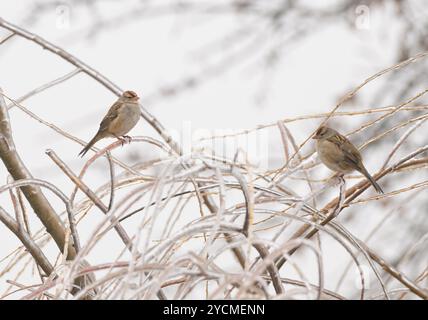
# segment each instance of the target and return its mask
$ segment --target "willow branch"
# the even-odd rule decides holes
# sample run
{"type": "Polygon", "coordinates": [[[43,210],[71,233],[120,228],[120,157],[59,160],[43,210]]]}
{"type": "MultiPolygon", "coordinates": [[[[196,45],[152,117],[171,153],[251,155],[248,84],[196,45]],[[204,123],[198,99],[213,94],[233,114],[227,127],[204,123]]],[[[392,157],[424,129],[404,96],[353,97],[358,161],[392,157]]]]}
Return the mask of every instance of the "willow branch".
{"type": "MultiPolygon", "coordinates": [[[[64,172],[77,187],[88,196],[91,200],[104,214],[108,214],[109,211],[108,208],[98,197],[82,180],[78,178],[66,164],[57,156],[53,150],[47,150],[46,153],[60,169],[64,172]]],[[[132,242],[125,230],[120,224],[116,223],[114,227],[116,231],[119,235],[125,245],[132,251],[132,242]]]]}
{"type": "Polygon", "coordinates": [[[7,213],[1,206],[0,209],[0,221],[12,232],[17,236],[36,262],[42,269],[46,274],[46,275],[50,275],[54,270],[53,266],[51,264],[37,244],[36,244],[28,233],[22,228],[20,228],[19,224],[12,218],[7,213]]]}
{"type": "MultiPolygon", "coordinates": [[[[83,72],[101,84],[116,95],[120,96],[123,90],[118,86],[102,74],[79,59],[66,51],[43,38],[22,28],[7,21],[0,17],[0,26],[12,32],[17,35],[29,40],[37,44],[43,48],[57,55],[78,68],[83,72]]],[[[171,136],[161,123],[140,104],[141,114],[142,116],[177,154],[182,156],[182,151],[179,145],[175,142],[171,136]]],[[[216,214],[217,208],[213,199],[208,194],[203,194],[203,199],[206,206],[207,206],[211,213],[216,214]]],[[[199,183],[198,183],[198,188],[204,185],[199,183]]]]}
{"type": "MultiPolygon", "coordinates": [[[[14,144],[11,125],[9,120],[9,116],[6,104],[2,94],[0,94],[0,157],[8,171],[15,181],[22,179],[33,179],[31,174],[20,157],[14,144]]],[[[21,188],[24,195],[30,204],[34,211],[56,243],[60,251],[63,252],[65,244],[65,239],[66,235],[64,225],[55,211],[39,187],[37,186],[28,185],[21,188]]],[[[73,247],[69,244],[68,249],[67,259],[73,259],[76,253],[73,247]]],[[[0,93],[2,93],[1,88],[0,93]]]]}

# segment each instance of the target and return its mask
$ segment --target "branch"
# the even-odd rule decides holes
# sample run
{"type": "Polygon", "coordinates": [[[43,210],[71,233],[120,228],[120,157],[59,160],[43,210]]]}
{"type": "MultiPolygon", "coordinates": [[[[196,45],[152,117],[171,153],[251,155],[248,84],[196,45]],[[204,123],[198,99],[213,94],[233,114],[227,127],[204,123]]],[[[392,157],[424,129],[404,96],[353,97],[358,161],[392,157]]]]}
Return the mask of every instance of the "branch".
{"type": "MultiPolygon", "coordinates": [[[[44,49],[48,50],[64,59],[101,84],[116,95],[120,96],[123,90],[110,80],[99,72],[68,52],[46,40],[43,38],[7,21],[0,17],[0,26],[10,31],[39,45],[44,49]]],[[[142,106],[140,104],[141,110],[141,115],[162,137],[171,147],[176,153],[181,154],[181,150],[177,144],[168,133],[161,123],[142,106]]]]}
{"type": "MultiPolygon", "coordinates": [[[[77,177],[67,165],[57,156],[53,150],[47,150],[46,153],[60,169],[64,172],[77,187],[88,196],[97,207],[105,214],[109,214],[109,209],[85,183],[77,177]]],[[[125,245],[132,251],[132,242],[125,230],[121,225],[117,223],[114,227],[117,232],[125,245]]]]}
{"type": "MultiPolygon", "coordinates": [[[[12,131],[9,119],[9,116],[6,104],[0,88],[0,157],[8,171],[15,181],[23,179],[33,179],[32,175],[23,162],[16,150],[12,135],[12,131]]],[[[24,195],[30,204],[34,211],[56,243],[60,251],[63,252],[65,244],[66,235],[64,225],[38,186],[27,185],[29,186],[20,187],[24,195]]],[[[76,253],[73,247],[69,244],[67,252],[67,259],[70,260],[74,259],[76,253]]]]}
{"type": "Polygon", "coordinates": [[[20,240],[39,266],[42,268],[46,275],[50,275],[54,270],[53,266],[51,264],[37,244],[33,241],[31,237],[24,229],[19,226],[17,222],[13,220],[1,206],[0,209],[0,221],[4,223],[8,229],[14,233],[20,240]]]}
{"type": "MultiPolygon", "coordinates": [[[[39,45],[43,48],[59,56],[78,68],[83,72],[101,84],[109,90],[118,96],[120,96],[123,90],[106,77],[99,72],[71,54],[41,37],[7,21],[0,17],[0,26],[11,31],[12,32],[17,35],[27,39],[39,45]]],[[[178,155],[182,155],[182,151],[180,147],[173,139],[161,123],[140,104],[141,114],[143,118],[147,121],[164,140],[178,155]]],[[[215,203],[209,195],[203,193],[203,199],[206,206],[207,206],[211,213],[215,213],[217,210],[215,203]]],[[[198,183],[198,188],[204,184],[198,183]]]]}

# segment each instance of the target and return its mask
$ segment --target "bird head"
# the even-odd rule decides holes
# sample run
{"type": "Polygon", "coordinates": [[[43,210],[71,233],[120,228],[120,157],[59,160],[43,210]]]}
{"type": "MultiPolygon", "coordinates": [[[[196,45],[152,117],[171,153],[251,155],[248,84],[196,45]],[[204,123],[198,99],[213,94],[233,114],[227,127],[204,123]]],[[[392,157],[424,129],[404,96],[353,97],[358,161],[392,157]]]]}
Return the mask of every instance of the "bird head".
{"type": "Polygon", "coordinates": [[[331,137],[337,134],[337,132],[333,129],[330,128],[326,126],[322,126],[318,128],[315,134],[312,138],[313,139],[326,139],[331,137]]]}
{"type": "Polygon", "coordinates": [[[138,95],[133,91],[127,91],[123,92],[122,96],[124,99],[137,102],[139,99],[138,95]]]}

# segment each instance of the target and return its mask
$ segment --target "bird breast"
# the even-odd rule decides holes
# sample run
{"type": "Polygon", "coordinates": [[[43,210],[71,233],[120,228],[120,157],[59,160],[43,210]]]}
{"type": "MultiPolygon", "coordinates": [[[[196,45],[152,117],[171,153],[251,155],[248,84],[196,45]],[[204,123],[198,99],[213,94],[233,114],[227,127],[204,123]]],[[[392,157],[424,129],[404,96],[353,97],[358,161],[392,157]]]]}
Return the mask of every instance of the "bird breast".
{"type": "Polygon", "coordinates": [[[349,165],[347,161],[345,161],[345,155],[338,145],[327,140],[319,139],[321,140],[317,140],[316,149],[321,161],[331,170],[341,173],[346,173],[353,170],[352,166],[349,165]]]}

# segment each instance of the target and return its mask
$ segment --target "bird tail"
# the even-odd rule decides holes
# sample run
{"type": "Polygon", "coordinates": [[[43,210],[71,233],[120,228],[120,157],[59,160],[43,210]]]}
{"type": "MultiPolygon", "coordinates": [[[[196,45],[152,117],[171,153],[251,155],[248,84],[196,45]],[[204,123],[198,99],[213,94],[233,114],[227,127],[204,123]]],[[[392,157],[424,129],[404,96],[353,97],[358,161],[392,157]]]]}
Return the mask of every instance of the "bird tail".
{"type": "Polygon", "coordinates": [[[368,172],[364,167],[362,167],[360,172],[367,178],[378,193],[383,194],[384,194],[384,192],[377,182],[374,179],[368,172]]]}
{"type": "Polygon", "coordinates": [[[78,155],[78,156],[83,157],[87,152],[97,141],[101,139],[101,137],[99,133],[97,133],[83,149],[82,149],[78,155]]]}

